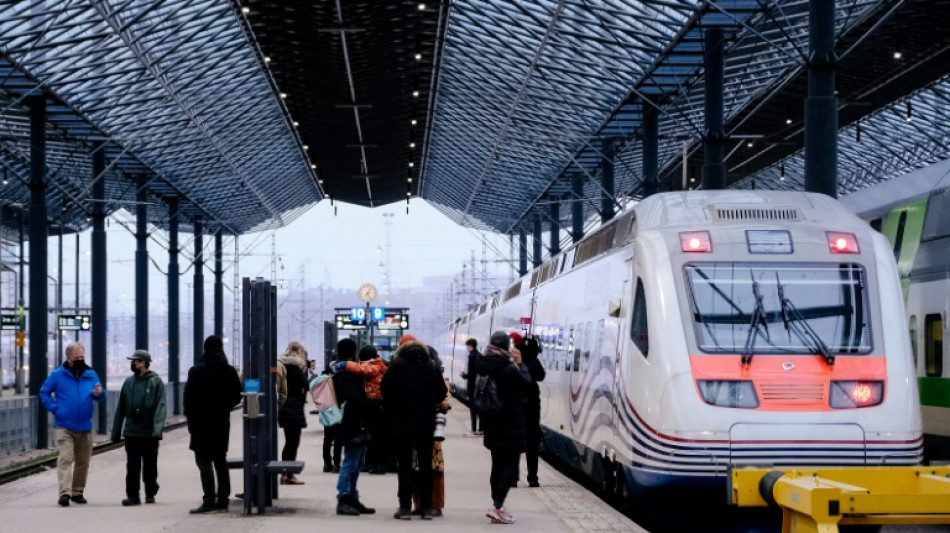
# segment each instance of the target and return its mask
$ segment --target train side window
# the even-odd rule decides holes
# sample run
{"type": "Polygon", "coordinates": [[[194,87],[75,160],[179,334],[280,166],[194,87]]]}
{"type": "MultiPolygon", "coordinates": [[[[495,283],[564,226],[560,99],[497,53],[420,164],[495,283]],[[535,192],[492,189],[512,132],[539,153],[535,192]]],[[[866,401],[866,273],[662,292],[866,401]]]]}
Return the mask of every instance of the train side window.
{"type": "Polygon", "coordinates": [[[642,280],[638,277],[635,292],[633,311],[633,315],[631,321],[631,338],[644,357],[647,357],[649,346],[649,338],[645,295],[642,280]]]}
{"type": "Polygon", "coordinates": [[[929,314],[925,316],[925,355],[926,375],[929,377],[942,377],[943,355],[942,339],[943,325],[942,315],[938,314],[929,314]]]}
{"type": "Polygon", "coordinates": [[[919,358],[918,353],[918,321],[916,315],[911,315],[909,323],[909,330],[915,374],[918,368],[918,362],[919,358]]]}

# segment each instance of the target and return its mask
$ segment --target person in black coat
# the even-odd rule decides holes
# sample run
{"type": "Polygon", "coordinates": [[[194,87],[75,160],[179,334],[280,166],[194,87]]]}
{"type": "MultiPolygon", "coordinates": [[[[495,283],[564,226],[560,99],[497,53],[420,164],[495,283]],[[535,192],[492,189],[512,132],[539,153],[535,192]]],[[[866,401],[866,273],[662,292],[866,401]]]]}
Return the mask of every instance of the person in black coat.
{"type": "Polygon", "coordinates": [[[517,349],[521,354],[523,363],[527,367],[531,382],[527,392],[523,406],[526,432],[526,448],[525,453],[527,468],[527,480],[530,487],[539,487],[538,474],[538,468],[540,445],[542,435],[540,423],[540,414],[541,410],[539,382],[543,381],[546,376],[546,371],[538,357],[542,349],[536,336],[522,337],[517,331],[509,334],[517,349]]]}
{"type": "Polygon", "coordinates": [[[514,519],[503,507],[509,490],[516,479],[520,454],[526,450],[526,432],[523,403],[531,382],[527,367],[522,363],[520,351],[513,347],[509,348],[511,341],[505,331],[495,331],[482,357],[477,359],[476,370],[478,375],[490,376],[496,382],[502,401],[502,408],[499,413],[481,415],[484,434],[483,445],[491,451],[491,465],[490,484],[492,493],[493,507],[485,514],[494,522],[513,523],[514,519]]]}
{"type": "Polygon", "coordinates": [[[477,374],[475,367],[477,359],[481,354],[477,348],[477,339],[471,338],[465,341],[466,350],[468,350],[467,365],[466,371],[461,373],[461,377],[467,380],[466,386],[467,388],[466,395],[470,412],[471,426],[472,435],[481,435],[481,429],[480,418],[476,409],[474,408],[473,401],[475,390],[477,374]]]}
{"type": "MultiPolygon", "coordinates": [[[[413,451],[418,456],[419,479],[431,479],[436,409],[446,397],[448,392],[443,378],[430,358],[430,353],[425,344],[404,335],[404,340],[395,353],[381,384],[384,410],[389,421],[390,435],[397,454],[398,488],[397,493],[399,508],[394,514],[394,518],[407,520],[411,518],[413,461],[413,451]]],[[[432,483],[423,483],[420,487],[421,517],[427,520],[432,518],[432,483]]]]}
{"type": "MultiPolygon", "coordinates": [[[[304,408],[306,395],[309,390],[309,386],[306,373],[307,367],[307,351],[300,342],[292,341],[288,346],[284,353],[278,356],[278,401],[279,405],[277,421],[279,426],[283,429],[285,438],[281,456],[281,461],[296,461],[302,430],[307,424],[304,408]]],[[[300,480],[293,474],[281,474],[280,484],[301,485],[305,483],[300,480]]]]}
{"type": "Polygon", "coordinates": [[[227,509],[230,492],[230,479],[226,456],[229,444],[230,416],[232,409],[240,402],[242,386],[236,370],[228,362],[223,350],[223,344],[221,338],[211,335],[204,342],[204,354],[200,362],[189,370],[184,392],[183,405],[190,437],[190,448],[195,454],[195,460],[200,473],[203,492],[203,503],[190,513],[207,513],[227,509]],[[217,478],[217,491],[214,485],[217,478]]]}
{"type": "Polygon", "coordinates": [[[332,378],[337,401],[343,408],[343,415],[339,437],[343,444],[343,458],[340,468],[337,487],[337,514],[348,515],[373,514],[376,510],[361,504],[357,487],[358,478],[365,461],[367,441],[371,433],[370,418],[371,406],[366,396],[364,381],[360,375],[342,370],[337,366],[356,359],[357,345],[353,340],[347,338],[339,341],[337,345],[337,354],[338,360],[334,367],[335,372],[332,378]]]}

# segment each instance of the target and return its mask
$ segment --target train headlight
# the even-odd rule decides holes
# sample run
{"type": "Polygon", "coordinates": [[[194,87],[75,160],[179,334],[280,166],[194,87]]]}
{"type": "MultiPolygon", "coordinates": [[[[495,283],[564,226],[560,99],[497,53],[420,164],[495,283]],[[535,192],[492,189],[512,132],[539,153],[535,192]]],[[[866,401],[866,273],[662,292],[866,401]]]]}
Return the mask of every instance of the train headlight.
{"type": "Polygon", "coordinates": [[[753,382],[747,381],[703,380],[698,380],[697,384],[703,400],[707,403],[716,406],[738,408],[757,408],[759,404],[753,382]]]}
{"type": "Polygon", "coordinates": [[[830,389],[830,407],[840,409],[867,407],[876,405],[882,402],[883,398],[884,385],[883,381],[832,381],[830,389]]]}

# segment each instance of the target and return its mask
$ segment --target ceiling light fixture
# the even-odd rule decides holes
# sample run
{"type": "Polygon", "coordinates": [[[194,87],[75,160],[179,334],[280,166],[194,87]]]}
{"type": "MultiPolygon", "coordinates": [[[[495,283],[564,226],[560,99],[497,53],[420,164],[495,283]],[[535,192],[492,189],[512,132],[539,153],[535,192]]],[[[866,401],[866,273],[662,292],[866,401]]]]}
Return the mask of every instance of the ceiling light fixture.
{"type": "Polygon", "coordinates": [[[418,3],[418,10],[422,11],[425,10],[426,7],[424,3],[420,3],[419,5],[418,3]]]}
{"type": "Polygon", "coordinates": [[[780,166],[780,180],[783,181],[785,180],[785,162],[783,159],[780,166]]]}
{"type": "Polygon", "coordinates": [[[422,57],[422,54],[417,52],[414,57],[417,61],[421,61],[422,57]]]}
{"type": "Polygon", "coordinates": [[[412,142],[410,142],[409,146],[410,148],[414,148],[416,147],[416,143],[412,142]]]}
{"type": "Polygon", "coordinates": [[[271,62],[271,58],[269,56],[265,56],[264,59],[265,63],[269,63],[271,62]]]}
{"type": "Polygon", "coordinates": [[[862,130],[860,122],[859,121],[856,125],[855,130],[855,141],[859,143],[861,142],[861,130],[862,130]]]}
{"type": "Polygon", "coordinates": [[[412,119],[411,121],[411,125],[415,126],[416,124],[417,126],[417,121],[416,119],[412,119]]]}
{"type": "Polygon", "coordinates": [[[246,14],[245,15],[250,13],[250,8],[245,6],[246,7],[242,7],[242,13],[246,14]]]}
{"type": "Polygon", "coordinates": [[[895,50],[893,53],[893,59],[898,60],[902,59],[902,52],[899,50],[895,50]]]}
{"type": "Polygon", "coordinates": [[[293,121],[293,126],[295,127],[299,127],[299,122],[297,121],[293,121]]]}
{"type": "Polygon", "coordinates": [[[786,125],[791,125],[793,121],[792,120],[790,117],[788,119],[787,117],[785,121],[786,125]]]}
{"type": "Polygon", "coordinates": [[[420,94],[418,90],[414,90],[412,94],[414,96],[412,97],[418,98],[420,94]]]}
{"type": "Polygon", "coordinates": [[[280,98],[285,99],[287,98],[287,94],[282,92],[280,94],[280,98]]]}
{"type": "Polygon", "coordinates": [[[912,104],[909,100],[906,105],[907,107],[906,115],[906,119],[904,119],[908,122],[911,122],[913,114],[912,113],[912,104]]]}

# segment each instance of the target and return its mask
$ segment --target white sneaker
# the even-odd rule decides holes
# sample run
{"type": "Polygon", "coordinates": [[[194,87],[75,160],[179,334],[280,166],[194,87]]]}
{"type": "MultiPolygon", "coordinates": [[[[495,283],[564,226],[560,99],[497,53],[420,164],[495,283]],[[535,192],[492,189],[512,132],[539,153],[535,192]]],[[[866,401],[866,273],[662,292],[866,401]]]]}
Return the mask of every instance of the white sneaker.
{"type": "Polygon", "coordinates": [[[504,509],[497,509],[493,507],[486,514],[487,517],[491,519],[492,523],[513,524],[515,521],[514,517],[504,509]]]}

